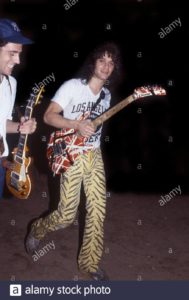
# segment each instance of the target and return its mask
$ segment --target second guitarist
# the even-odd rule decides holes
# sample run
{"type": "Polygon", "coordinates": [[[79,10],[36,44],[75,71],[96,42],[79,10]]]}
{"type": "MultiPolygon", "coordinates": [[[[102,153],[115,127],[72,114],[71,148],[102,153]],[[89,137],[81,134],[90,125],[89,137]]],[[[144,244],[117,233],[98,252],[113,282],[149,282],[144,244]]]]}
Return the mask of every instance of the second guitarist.
{"type": "Polygon", "coordinates": [[[114,76],[117,77],[119,73],[120,57],[119,51],[116,45],[112,43],[106,43],[97,48],[90,56],[84,69],[86,73],[79,79],[73,79],[66,82],[59,88],[54,97],[45,114],[44,119],[46,123],[57,128],[63,128],[74,129],[78,134],[86,138],[83,146],[77,145],[74,150],[80,153],[72,166],[63,174],[61,174],[60,193],[61,194],[58,209],[44,218],[40,218],[32,224],[30,232],[26,240],[26,247],[28,252],[33,253],[39,245],[40,241],[49,232],[64,228],[72,224],[75,218],[80,200],[80,195],[81,183],[83,182],[86,198],[86,214],[84,236],[78,259],[78,266],[80,270],[86,277],[95,280],[103,280],[108,278],[105,273],[99,266],[103,251],[104,227],[104,222],[106,211],[106,189],[104,167],[100,147],[101,127],[95,132],[94,127],[89,117],[93,119],[100,115],[109,108],[111,96],[109,90],[103,86],[109,81],[110,83],[114,76]],[[100,98],[99,102],[95,108],[95,103],[100,98]]]}
{"type": "Polygon", "coordinates": [[[16,82],[15,78],[11,76],[13,70],[16,65],[20,63],[20,56],[22,51],[23,45],[32,43],[32,41],[24,36],[22,34],[18,26],[14,21],[7,19],[0,19],[0,200],[3,193],[4,180],[5,174],[5,169],[3,165],[3,159],[7,156],[9,151],[6,139],[6,133],[16,133],[20,132],[24,134],[33,133],[36,128],[36,120],[31,120],[27,121],[24,119],[21,120],[21,124],[12,121],[12,112],[15,100],[16,94],[16,82]]]}

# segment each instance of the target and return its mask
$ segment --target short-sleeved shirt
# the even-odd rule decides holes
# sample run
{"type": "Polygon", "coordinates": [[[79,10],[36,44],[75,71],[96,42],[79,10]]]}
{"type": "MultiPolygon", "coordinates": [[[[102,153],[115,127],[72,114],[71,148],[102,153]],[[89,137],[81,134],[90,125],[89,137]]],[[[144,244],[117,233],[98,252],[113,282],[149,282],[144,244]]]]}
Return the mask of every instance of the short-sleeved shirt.
{"type": "MultiPolygon", "coordinates": [[[[89,118],[94,119],[100,115],[104,112],[109,108],[110,104],[111,95],[108,89],[104,87],[102,89],[105,95],[103,99],[99,103],[96,107],[94,111],[92,110],[93,106],[96,102],[100,96],[101,90],[96,96],[92,91],[89,86],[86,82],[80,79],[71,79],[62,84],[55,94],[52,100],[61,106],[63,110],[63,116],[68,119],[75,120],[79,120],[82,115],[91,112],[91,114],[89,118]]],[[[102,126],[89,138],[85,141],[85,145],[94,148],[98,148],[100,145],[100,141],[102,126]]]]}
{"type": "Polygon", "coordinates": [[[3,137],[4,147],[5,149],[3,153],[2,152],[2,156],[7,156],[8,154],[8,147],[6,139],[6,123],[8,119],[11,120],[12,120],[12,113],[16,95],[16,79],[11,76],[9,76],[9,81],[6,76],[4,76],[2,81],[0,84],[0,136],[3,137]]]}

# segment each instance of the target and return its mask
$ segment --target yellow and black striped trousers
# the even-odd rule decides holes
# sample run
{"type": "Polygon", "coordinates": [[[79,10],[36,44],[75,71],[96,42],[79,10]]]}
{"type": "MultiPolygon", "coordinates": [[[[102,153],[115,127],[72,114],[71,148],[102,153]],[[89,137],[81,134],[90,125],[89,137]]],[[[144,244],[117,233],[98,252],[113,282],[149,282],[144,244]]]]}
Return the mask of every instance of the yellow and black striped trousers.
{"type": "Polygon", "coordinates": [[[87,272],[94,272],[96,271],[103,252],[103,225],[105,217],[106,203],[106,195],[105,180],[104,167],[102,159],[101,151],[99,148],[81,155],[75,160],[74,165],[69,168],[61,177],[60,190],[60,201],[57,209],[46,217],[45,218],[41,218],[34,222],[31,229],[35,238],[42,239],[46,234],[48,232],[57,230],[61,228],[65,228],[71,224],[72,224],[75,218],[80,200],[81,184],[83,180],[84,189],[86,196],[86,213],[85,226],[82,246],[78,258],[78,264],[80,269],[87,272]]]}

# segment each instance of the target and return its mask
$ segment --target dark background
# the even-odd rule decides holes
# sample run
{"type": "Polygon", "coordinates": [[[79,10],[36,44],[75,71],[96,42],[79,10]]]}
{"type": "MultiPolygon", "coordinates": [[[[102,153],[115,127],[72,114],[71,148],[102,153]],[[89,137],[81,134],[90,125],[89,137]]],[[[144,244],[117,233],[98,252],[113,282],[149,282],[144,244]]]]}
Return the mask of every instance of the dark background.
{"type": "MultiPolygon", "coordinates": [[[[35,109],[34,114],[39,123],[37,133],[28,139],[37,170],[42,173],[47,173],[46,148],[45,137],[48,141],[48,136],[51,129],[43,124],[42,116],[52,96],[63,81],[73,77],[84,61],[88,53],[99,43],[108,40],[112,40],[118,43],[122,51],[123,63],[123,75],[119,85],[112,93],[112,104],[115,104],[131,93],[135,87],[145,84],[161,84],[167,91],[167,97],[152,97],[137,101],[115,116],[105,124],[102,142],[107,178],[108,188],[114,191],[127,191],[150,192],[169,191],[180,184],[183,192],[188,192],[189,163],[188,154],[189,150],[188,129],[188,95],[187,91],[188,51],[188,34],[187,11],[185,5],[181,2],[150,0],[143,1],[121,0],[79,0],[69,10],[65,10],[65,0],[39,1],[8,0],[0,3],[0,17],[10,18],[15,20],[27,35],[35,41],[34,45],[25,47],[22,57],[22,64],[16,68],[14,75],[18,81],[17,104],[24,104],[34,85],[53,73],[56,80],[48,84],[42,104],[35,109]],[[178,26],[163,38],[159,36],[158,32],[180,17],[182,27],[178,26]]],[[[18,141],[10,135],[9,140],[11,147],[18,141]]]]}

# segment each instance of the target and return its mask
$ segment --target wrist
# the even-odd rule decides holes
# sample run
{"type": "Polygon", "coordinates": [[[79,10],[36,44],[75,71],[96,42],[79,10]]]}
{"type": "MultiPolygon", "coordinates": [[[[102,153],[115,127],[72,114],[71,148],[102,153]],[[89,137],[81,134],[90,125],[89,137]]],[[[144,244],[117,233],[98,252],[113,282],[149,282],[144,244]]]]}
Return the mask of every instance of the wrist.
{"type": "Polygon", "coordinates": [[[74,120],[74,123],[72,129],[73,127],[76,131],[79,130],[79,121],[78,120],[74,120]]]}

